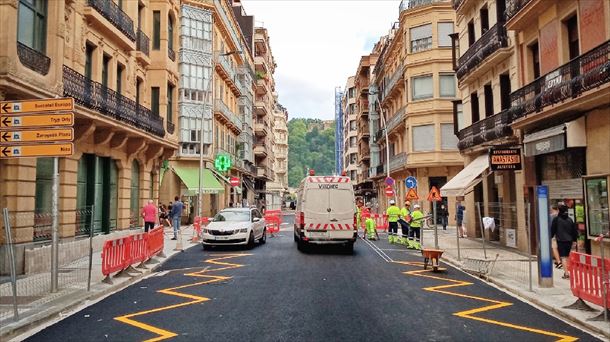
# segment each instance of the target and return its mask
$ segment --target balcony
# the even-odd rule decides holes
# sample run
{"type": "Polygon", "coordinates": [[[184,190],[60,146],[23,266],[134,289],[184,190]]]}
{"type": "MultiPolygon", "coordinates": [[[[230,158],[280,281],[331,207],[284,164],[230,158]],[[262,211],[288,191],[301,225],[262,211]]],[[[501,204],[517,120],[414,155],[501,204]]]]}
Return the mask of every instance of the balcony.
{"type": "Polygon", "coordinates": [[[49,71],[51,61],[49,57],[38,51],[27,46],[27,45],[17,42],[17,52],[19,60],[23,65],[32,70],[42,75],[47,75],[49,71]]]}
{"type": "Polygon", "coordinates": [[[256,172],[257,177],[263,178],[267,178],[269,180],[273,179],[273,174],[272,170],[268,167],[263,167],[259,166],[258,168],[257,166],[257,174],[256,172]]]}
{"type": "Polygon", "coordinates": [[[266,96],[257,96],[255,100],[254,107],[254,109],[257,115],[264,116],[268,114],[268,110],[267,106],[268,102],[268,97],[266,96]]]}
{"type": "Polygon", "coordinates": [[[69,97],[73,97],[76,103],[85,107],[92,109],[113,119],[126,123],[135,128],[140,129],[153,134],[159,137],[164,137],[165,133],[163,125],[163,118],[157,115],[154,115],[150,109],[146,108],[106,87],[101,84],[88,79],[83,75],[64,65],[63,68],[63,80],[64,96],[69,97]]]}
{"type": "Polygon", "coordinates": [[[383,101],[391,94],[394,89],[399,89],[399,87],[394,87],[397,85],[403,85],[404,67],[403,65],[400,65],[394,72],[386,84],[382,93],[382,101],[383,101]]]}
{"type": "Polygon", "coordinates": [[[258,78],[256,81],[256,94],[259,95],[264,95],[270,92],[267,86],[267,79],[265,78],[258,78]]]}
{"type": "Polygon", "coordinates": [[[505,12],[507,21],[511,20],[514,17],[532,1],[530,0],[508,0],[506,4],[506,8],[505,12]]]}
{"type": "Polygon", "coordinates": [[[243,127],[241,119],[229,109],[229,107],[220,99],[216,99],[214,109],[215,114],[219,114],[219,118],[224,121],[228,124],[239,134],[243,127]]]}
{"type": "MultiPolygon", "coordinates": [[[[585,92],[610,82],[610,39],[602,44],[552,71],[540,77],[531,83],[510,94],[511,103],[510,118],[513,122],[533,113],[541,112],[545,107],[569,101],[578,97],[585,92]]],[[[600,93],[599,99],[593,99],[586,104],[592,108],[596,105],[607,104],[607,95],[600,93]],[[598,104],[592,100],[598,100],[598,104]]],[[[581,104],[576,110],[586,110],[581,104]]]]}
{"type": "Polygon", "coordinates": [[[269,129],[269,123],[265,120],[257,119],[254,126],[255,133],[257,136],[261,136],[265,137],[268,135],[269,129]]]}
{"type": "Polygon", "coordinates": [[[512,136],[513,132],[510,126],[511,122],[510,112],[506,110],[479,121],[463,129],[458,132],[458,147],[460,151],[477,146],[478,145],[491,142],[495,140],[512,136]]]}
{"type": "Polygon", "coordinates": [[[265,143],[258,142],[254,144],[254,148],[253,151],[255,156],[258,157],[266,157],[268,156],[268,152],[265,143]]]}
{"type": "Polygon", "coordinates": [[[406,106],[404,106],[400,109],[387,121],[386,126],[389,134],[393,132],[393,130],[399,127],[405,123],[406,117],[406,106]]]}
{"type": "Polygon", "coordinates": [[[269,68],[268,64],[266,60],[263,56],[255,56],[254,60],[255,66],[255,70],[259,72],[264,72],[262,73],[268,74],[269,72],[269,68]]]}
{"type": "Polygon", "coordinates": [[[98,12],[130,40],[134,43],[136,40],[136,34],[134,28],[133,21],[113,0],[88,0],[88,5],[95,9],[98,12]]]}
{"type": "Polygon", "coordinates": [[[380,142],[383,138],[384,140],[385,136],[384,129],[379,129],[375,135],[375,142],[380,142]]]}
{"type": "Polygon", "coordinates": [[[399,12],[406,11],[404,10],[409,10],[428,5],[445,2],[451,2],[448,0],[402,0],[399,6],[399,12]]]}
{"type": "Polygon", "coordinates": [[[399,170],[405,167],[406,167],[407,160],[407,156],[406,152],[402,152],[400,153],[395,155],[391,157],[390,158],[390,170],[391,172],[399,170]]]}
{"type": "Polygon", "coordinates": [[[149,56],[150,50],[150,40],[148,36],[142,31],[138,28],[137,34],[136,47],[137,51],[141,51],[144,55],[149,56]]]}
{"type": "MultiPolygon", "coordinates": [[[[508,40],[506,28],[505,28],[503,23],[498,23],[486,32],[458,59],[458,63],[456,75],[460,81],[467,75],[476,69],[493,54],[500,49],[508,47],[508,40]]],[[[495,64],[491,62],[485,64],[491,67],[495,64]]]]}

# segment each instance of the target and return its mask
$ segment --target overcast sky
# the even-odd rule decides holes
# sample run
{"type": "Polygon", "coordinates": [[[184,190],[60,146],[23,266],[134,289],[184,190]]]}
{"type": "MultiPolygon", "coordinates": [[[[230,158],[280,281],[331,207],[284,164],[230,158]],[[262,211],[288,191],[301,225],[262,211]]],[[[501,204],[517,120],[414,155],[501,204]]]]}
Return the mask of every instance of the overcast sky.
{"type": "Polygon", "coordinates": [[[398,8],[401,0],[341,0],[337,1],[321,0],[241,0],[248,15],[254,15],[257,26],[262,25],[268,29],[272,52],[278,66],[274,75],[280,103],[288,109],[290,118],[301,117],[328,119],[334,119],[334,91],[336,86],[344,87],[348,76],[354,74],[361,56],[369,53],[379,37],[388,33],[393,22],[398,20],[398,8]]]}

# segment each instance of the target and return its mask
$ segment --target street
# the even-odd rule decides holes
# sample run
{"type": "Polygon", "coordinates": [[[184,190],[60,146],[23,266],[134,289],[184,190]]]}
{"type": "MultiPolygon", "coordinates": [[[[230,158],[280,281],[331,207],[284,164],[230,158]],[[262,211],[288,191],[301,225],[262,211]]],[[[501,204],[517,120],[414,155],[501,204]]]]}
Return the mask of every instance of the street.
{"type": "Polygon", "coordinates": [[[292,236],[292,216],[287,216],[288,222],[276,237],[268,237],[266,245],[259,245],[251,250],[224,248],[204,252],[199,244],[172,258],[151,276],[31,336],[27,341],[156,341],[168,338],[187,341],[324,341],[389,341],[396,340],[419,341],[552,341],[597,340],[591,336],[451,267],[441,273],[424,272],[420,255],[389,244],[384,239],[371,243],[360,239],[356,244],[353,256],[336,249],[314,249],[305,254],[297,251],[292,236]]]}

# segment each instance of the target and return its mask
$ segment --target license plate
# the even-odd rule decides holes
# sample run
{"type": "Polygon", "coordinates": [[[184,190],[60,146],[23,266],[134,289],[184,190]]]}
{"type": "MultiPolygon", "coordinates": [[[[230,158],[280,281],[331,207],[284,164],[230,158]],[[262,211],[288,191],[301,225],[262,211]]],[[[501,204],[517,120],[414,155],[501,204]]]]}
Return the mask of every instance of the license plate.
{"type": "Polygon", "coordinates": [[[229,240],[230,238],[230,236],[216,236],[216,238],[215,236],[216,240],[229,240]]]}
{"type": "Polygon", "coordinates": [[[326,232],[309,232],[310,238],[328,238],[328,233],[326,232]]]}

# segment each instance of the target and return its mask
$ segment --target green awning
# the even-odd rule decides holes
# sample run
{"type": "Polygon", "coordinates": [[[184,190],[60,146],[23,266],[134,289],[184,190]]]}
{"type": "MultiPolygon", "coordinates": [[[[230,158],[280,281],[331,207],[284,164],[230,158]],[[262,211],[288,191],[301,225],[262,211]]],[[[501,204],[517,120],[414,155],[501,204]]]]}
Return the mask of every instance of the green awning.
{"type": "Polygon", "coordinates": [[[237,186],[233,188],[235,189],[234,190],[236,194],[241,195],[242,193],[242,188],[238,186],[237,186]]]}
{"type": "MultiPolygon", "coordinates": [[[[175,173],[182,181],[187,189],[187,193],[184,195],[197,195],[199,187],[199,168],[193,167],[172,166],[172,168],[175,173]]],[[[202,193],[206,194],[216,194],[220,192],[224,192],[224,188],[217,180],[209,169],[204,169],[202,175],[202,193]]]]}

